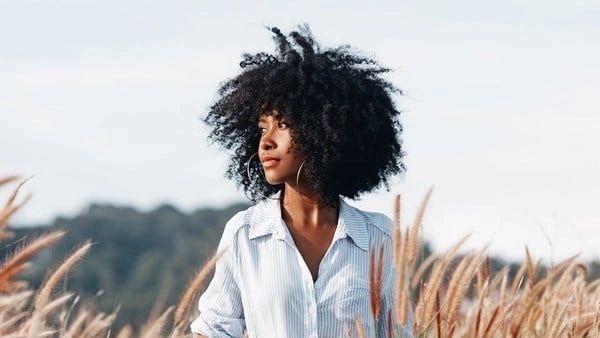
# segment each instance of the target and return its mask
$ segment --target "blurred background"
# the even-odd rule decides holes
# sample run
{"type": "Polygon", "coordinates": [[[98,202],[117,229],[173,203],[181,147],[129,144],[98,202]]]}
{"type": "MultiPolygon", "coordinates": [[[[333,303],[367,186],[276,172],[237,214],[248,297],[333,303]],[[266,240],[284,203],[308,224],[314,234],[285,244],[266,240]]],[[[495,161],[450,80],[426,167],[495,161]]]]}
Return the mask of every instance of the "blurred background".
{"type": "MultiPolygon", "coordinates": [[[[28,275],[32,283],[39,283],[46,265],[61,259],[77,243],[91,237],[96,244],[85,263],[75,270],[66,287],[84,291],[109,312],[118,302],[128,303],[122,310],[129,322],[144,317],[155,302],[171,302],[216,245],[225,222],[237,211],[251,206],[242,191],[223,177],[230,154],[207,141],[207,131],[200,120],[213,100],[220,82],[238,73],[242,52],[273,52],[274,45],[266,26],[278,26],[285,32],[307,22],[323,48],[349,43],[394,70],[386,77],[405,92],[396,99],[402,115],[406,175],[394,178],[391,191],[382,189],[349,203],[359,208],[391,214],[394,194],[402,194],[402,222],[409,224],[428,187],[435,186],[422,226],[432,251],[445,250],[466,234],[473,234],[463,248],[480,248],[489,243],[489,254],[511,263],[523,259],[526,244],[534,256],[549,264],[577,253],[590,262],[600,258],[600,191],[600,161],[594,152],[600,143],[600,111],[597,92],[600,85],[600,4],[596,1],[409,2],[317,1],[288,2],[107,1],[0,1],[0,138],[2,146],[1,174],[36,175],[22,190],[35,196],[10,224],[17,232],[16,241],[54,226],[70,230],[62,245],[42,256],[28,275]]],[[[2,249],[8,252],[18,244],[13,243],[2,249]]]]}

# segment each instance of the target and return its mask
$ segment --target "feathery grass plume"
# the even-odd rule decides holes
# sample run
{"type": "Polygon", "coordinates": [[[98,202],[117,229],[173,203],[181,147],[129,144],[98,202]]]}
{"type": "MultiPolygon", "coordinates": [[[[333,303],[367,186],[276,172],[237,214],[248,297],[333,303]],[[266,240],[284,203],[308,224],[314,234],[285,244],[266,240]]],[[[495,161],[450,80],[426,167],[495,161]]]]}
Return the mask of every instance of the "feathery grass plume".
{"type": "Polygon", "coordinates": [[[9,318],[5,320],[5,319],[1,318],[0,325],[0,334],[4,337],[8,335],[6,334],[10,332],[8,331],[12,329],[14,330],[14,327],[18,327],[18,323],[24,319],[29,315],[27,312],[21,312],[13,315],[9,318]]]}
{"type": "MultiPolygon", "coordinates": [[[[509,271],[508,267],[502,267],[500,271],[493,275],[493,276],[490,281],[489,289],[492,290],[498,290],[499,293],[501,290],[502,283],[505,282],[504,278],[509,271]]],[[[502,293],[498,298],[502,299],[504,295],[502,293]]]]}
{"type": "Polygon", "coordinates": [[[370,287],[369,289],[370,295],[371,310],[374,321],[377,322],[380,316],[382,297],[381,298],[382,286],[383,256],[384,256],[384,243],[381,243],[379,250],[378,258],[376,258],[375,254],[375,249],[371,247],[370,254],[370,265],[369,269],[370,287]]]}
{"type": "Polygon", "coordinates": [[[27,289],[29,286],[29,282],[25,281],[7,281],[3,283],[3,288],[4,290],[8,290],[11,292],[16,292],[27,289]]]}
{"type": "Polygon", "coordinates": [[[571,273],[576,269],[578,262],[574,261],[561,273],[560,277],[556,283],[555,287],[558,291],[561,290],[567,286],[567,283],[573,283],[571,273]]]}
{"type": "Polygon", "coordinates": [[[38,333],[37,337],[48,337],[53,336],[58,332],[55,330],[51,329],[47,329],[38,333]]]}
{"type": "Polygon", "coordinates": [[[593,325],[596,328],[595,331],[596,336],[600,336],[600,301],[599,299],[598,304],[596,310],[596,316],[593,325]]]}
{"type": "Polygon", "coordinates": [[[580,275],[581,275],[584,280],[586,280],[588,277],[589,270],[587,266],[581,263],[576,263],[575,268],[580,275]]]}
{"type": "Polygon", "coordinates": [[[420,294],[416,309],[416,318],[415,323],[419,329],[424,329],[423,324],[431,321],[434,311],[435,299],[434,299],[436,292],[440,287],[444,273],[449,264],[451,259],[460,247],[470,235],[463,237],[463,238],[451,248],[447,252],[440,261],[435,264],[431,275],[428,282],[425,286],[423,291],[420,294]]]}
{"type": "Polygon", "coordinates": [[[178,304],[174,313],[174,325],[176,329],[181,324],[184,317],[189,309],[191,303],[197,293],[198,293],[204,282],[215,266],[217,262],[228,248],[224,248],[223,250],[214,254],[198,271],[187,287],[178,304]]]}
{"type": "Polygon", "coordinates": [[[67,324],[75,307],[75,306],[79,304],[80,296],[81,295],[77,295],[71,304],[66,314],[62,320],[59,331],[61,332],[61,335],[65,335],[65,332],[67,332],[67,324]]]}
{"type": "Polygon", "coordinates": [[[43,235],[42,235],[26,244],[15,253],[13,254],[11,258],[5,261],[0,268],[0,292],[7,292],[5,284],[10,278],[21,271],[20,267],[27,263],[31,258],[42,250],[54,244],[65,235],[65,231],[54,231],[43,235]]]}
{"type": "Polygon", "coordinates": [[[13,204],[17,196],[20,189],[31,177],[28,178],[20,182],[15,189],[11,192],[3,210],[4,211],[8,209],[13,206],[13,204]]]}
{"type": "Polygon", "coordinates": [[[394,265],[398,266],[400,258],[400,252],[402,239],[401,222],[400,218],[401,206],[401,198],[400,194],[397,194],[394,199],[393,210],[393,239],[394,265]]]}
{"type": "Polygon", "coordinates": [[[498,315],[500,319],[496,321],[496,325],[490,329],[490,333],[491,332],[497,331],[504,336],[506,336],[509,334],[511,326],[511,321],[515,318],[513,314],[519,300],[518,299],[514,299],[506,304],[502,304],[498,315]]]}
{"type": "Polygon", "coordinates": [[[525,247],[526,253],[526,260],[527,272],[531,286],[535,285],[536,281],[536,269],[533,264],[531,256],[529,251],[528,246],[525,247]]]}
{"type": "Polygon", "coordinates": [[[7,184],[16,180],[20,178],[22,176],[14,175],[8,175],[10,176],[1,177],[0,180],[0,186],[7,184]]]}
{"type": "Polygon", "coordinates": [[[29,322],[28,337],[34,337],[40,334],[43,326],[44,319],[41,311],[48,302],[49,301],[51,292],[54,287],[71,268],[76,263],[83,258],[92,245],[90,240],[86,240],[82,246],[77,249],[65,259],[45,283],[39,292],[35,300],[33,312],[32,316],[29,322]]]}
{"type": "Polygon", "coordinates": [[[448,336],[449,337],[451,338],[454,337],[454,333],[457,327],[456,326],[452,326],[450,329],[448,336]]]}
{"type": "Polygon", "coordinates": [[[367,337],[364,326],[358,317],[354,317],[354,322],[358,337],[361,338],[367,338],[367,337]]]}
{"type": "Polygon", "coordinates": [[[133,336],[133,330],[130,324],[125,324],[117,334],[116,338],[132,338],[133,336]]]}
{"type": "Polygon", "coordinates": [[[382,284],[383,286],[383,273],[384,251],[384,243],[382,242],[380,246],[379,255],[377,263],[376,281],[377,283],[376,285],[377,289],[375,294],[378,296],[376,302],[376,306],[375,321],[378,321],[381,314],[382,295],[383,289],[382,284]]]}
{"type": "MultiPolygon", "coordinates": [[[[13,213],[6,211],[10,208],[8,204],[13,202],[9,199],[4,208],[0,213],[0,241],[5,240],[11,238],[14,234],[11,232],[5,231],[4,227],[6,223],[12,214],[13,213]]],[[[0,178],[0,187],[4,185],[14,181],[21,177],[16,175],[10,175],[12,176],[7,176],[0,178]]]]}
{"type": "Polygon", "coordinates": [[[406,323],[408,302],[408,287],[405,282],[407,278],[405,269],[406,267],[406,248],[407,236],[402,236],[400,216],[401,208],[401,198],[399,194],[394,199],[393,237],[392,238],[394,253],[394,264],[396,268],[395,285],[395,296],[394,301],[396,320],[399,324],[403,325],[406,323]]]}
{"type": "Polygon", "coordinates": [[[401,226],[401,195],[397,193],[394,197],[393,206],[393,218],[392,216],[393,225],[399,227],[401,226]]]}
{"type": "Polygon", "coordinates": [[[561,312],[556,316],[552,316],[553,320],[548,322],[550,329],[548,332],[548,336],[553,337],[563,336],[562,331],[565,329],[561,325],[564,319],[567,314],[571,304],[566,303],[561,305],[562,302],[556,301],[556,308],[562,307],[561,312]]]}
{"type": "Polygon", "coordinates": [[[35,304],[35,309],[41,309],[47,304],[50,297],[51,292],[54,287],[70,269],[86,255],[92,245],[91,241],[88,239],[62,262],[55,271],[48,279],[41,289],[36,299],[35,304]]]}
{"type": "MultiPolygon", "coordinates": [[[[544,309],[550,309],[550,311],[546,310],[542,312],[539,312],[538,309],[532,309],[532,312],[539,313],[541,319],[541,323],[545,332],[547,329],[550,325],[549,322],[552,322],[554,317],[556,314],[559,304],[556,302],[551,301],[550,297],[549,297],[547,292],[544,292],[540,301],[544,309]]],[[[531,317],[531,314],[528,315],[531,317]]]]}
{"type": "Polygon", "coordinates": [[[4,310],[7,309],[18,311],[23,309],[35,292],[31,290],[26,290],[16,293],[12,293],[0,296],[0,309],[4,310]]]}
{"type": "Polygon", "coordinates": [[[436,312],[435,319],[435,324],[436,338],[442,338],[442,325],[441,314],[440,297],[441,299],[440,293],[440,289],[436,290],[435,303],[435,314],[436,312]]]}
{"type": "Polygon", "coordinates": [[[78,311],[76,316],[74,320],[66,332],[65,337],[81,337],[82,332],[85,328],[85,323],[87,319],[91,316],[91,312],[87,309],[84,308],[78,311]]]}
{"type": "Polygon", "coordinates": [[[489,256],[486,255],[484,259],[483,263],[477,270],[477,291],[478,295],[481,292],[483,285],[484,282],[489,278],[490,274],[490,263],[489,256]]]}
{"type": "Polygon", "coordinates": [[[5,272],[4,277],[2,280],[5,282],[13,276],[15,276],[21,273],[30,268],[31,264],[31,262],[27,261],[28,262],[23,262],[22,264],[15,266],[11,269],[9,269],[5,272]]]}
{"type": "Polygon", "coordinates": [[[570,313],[575,313],[575,315],[579,317],[583,312],[584,306],[584,296],[585,298],[584,292],[585,282],[586,278],[581,278],[581,276],[577,276],[577,279],[575,285],[575,310],[570,313]]]}
{"type": "Polygon", "coordinates": [[[141,338],[147,338],[162,337],[163,335],[162,331],[163,331],[168,318],[173,310],[175,306],[169,306],[164,312],[146,331],[141,334],[141,338]]]}
{"type": "Polygon", "coordinates": [[[586,284],[585,289],[584,287],[586,293],[593,293],[600,285],[600,279],[596,279],[598,280],[593,281],[587,285],[586,284]]]}
{"type": "Polygon", "coordinates": [[[484,328],[484,330],[481,336],[482,338],[491,337],[492,337],[498,326],[501,319],[501,316],[499,316],[502,307],[501,303],[497,303],[499,304],[496,304],[492,312],[491,311],[491,316],[484,328]]]}
{"type": "MultiPolygon", "coordinates": [[[[578,318],[579,322],[577,329],[575,331],[575,336],[583,336],[588,333],[596,326],[599,321],[599,310],[594,311],[583,314],[578,318]]],[[[589,337],[589,334],[586,336],[589,337]]]]}
{"type": "Polygon", "coordinates": [[[69,299],[73,297],[74,293],[68,293],[60,297],[49,302],[42,310],[42,316],[46,316],[48,315],[68,301],[69,299]]]}
{"type": "Polygon", "coordinates": [[[420,235],[423,218],[424,214],[433,189],[432,185],[427,192],[420,205],[418,210],[414,221],[408,233],[407,248],[406,258],[409,266],[413,265],[416,259],[416,255],[420,253],[420,244],[421,246],[420,235]]]}
{"type": "Polygon", "coordinates": [[[533,311],[537,310],[536,304],[539,300],[540,296],[551,284],[556,277],[561,277],[558,283],[559,285],[563,283],[562,275],[573,267],[575,263],[575,259],[576,256],[569,258],[550,270],[545,278],[535,283],[532,288],[530,283],[525,290],[524,293],[520,299],[519,305],[514,315],[510,331],[513,335],[518,333],[521,329],[523,324],[528,324],[532,319],[533,315],[533,311]]]}
{"type": "Polygon", "coordinates": [[[31,199],[32,193],[28,194],[21,202],[15,205],[14,202],[20,189],[27,181],[34,176],[30,176],[19,183],[17,187],[13,191],[9,197],[4,207],[0,212],[0,240],[12,237],[12,234],[4,231],[4,229],[9,218],[31,199]]]}
{"type": "Polygon", "coordinates": [[[109,329],[116,315],[115,313],[108,315],[104,313],[98,313],[90,323],[88,323],[81,335],[83,337],[95,337],[104,336],[109,329]]]}
{"type": "Polygon", "coordinates": [[[520,266],[520,267],[515,276],[513,279],[513,282],[511,288],[511,298],[515,297],[517,292],[519,289],[521,285],[524,280],[524,276],[527,266],[526,262],[523,262],[520,266]]]}
{"type": "Polygon", "coordinates": [[[484,304],[484,300],[486,296],[488,289],[489,285],[489,281],[490,280],[486,279],[483,286],[478,298],[476,309],[476,315],[473,321],[474,330],[473,331],[473,337],[479,337],[483,319],[484,304]]]}
{"type": "Polygon", "coordinates": [[[485,248],[483,250],[473,256],[468,262],[458,279],[454,280],[455,285],[450,284],[446,293],[445,310],[447,311],[446,316],[447,321],[451,326],[457,319],[457,314],[458,308],[465,295],[468,288],[475,274],[477,269],[481,264],[481,263],[485,248]]]}
{"type": "Polygon", "coordinates": [[[459,280],[462,279],[465,274],[467,268],[475,257],[475,253],[473,251],[469,251],[466,256],[463,256],[460,261],[452,273],[452,275],[448,285],[443,304],[442,309],[445,313],[443,318],[447,319],[448,313],[448,309],[451,299],[454,295],[456,290],[459,286],[459,280]]]}
{"type": "Polygon", "coordinates": [[[549,270],[547,276],[553,278],[564,273],[564,271],[568,270],[571,266],[576,265],[577,265],[576,259],[581,255],[579,253],[566,259],[561,262],[549,270]]]}
{"type": "Polygon", "coordinates": [[[397,312],[398,313],[397,318],[397,322],[402,325],[405,325],[407,321],[407,314],[409,306],[410,306],[409,301],[409,296],[407,287],[406,286],[401,289],[401,290],[398,301],[397,312]]]}
{"type": "Polygon", "coordinates": [[[425,272],[439,257],[437,254],[430,254],[425,260],[420,263],[417,269],[413,275],[412,278],[410,286],[413,288],[417,287],[422,278],[425,272]]]}

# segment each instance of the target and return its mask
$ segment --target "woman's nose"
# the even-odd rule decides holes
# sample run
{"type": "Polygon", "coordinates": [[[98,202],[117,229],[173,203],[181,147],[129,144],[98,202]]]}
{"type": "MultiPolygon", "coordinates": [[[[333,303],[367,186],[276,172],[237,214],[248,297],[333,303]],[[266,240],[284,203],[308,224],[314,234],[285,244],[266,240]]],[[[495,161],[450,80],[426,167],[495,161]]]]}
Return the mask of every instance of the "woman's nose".
{"type": "Polygon", "coordinates": [[[264,151],[267,151],[272,149],[275,148],[275,144],[274,143],[271,139],[263,138],[260,142],[260,149],[264,151]]]}
{"type": "Polygon", "coordinates": [[[268,129],[262,136],[260,140],[260,149],[264,151],[267,151],[272,149],[276,147],[276,144],[272,137],[271,133],[268,129]]]}

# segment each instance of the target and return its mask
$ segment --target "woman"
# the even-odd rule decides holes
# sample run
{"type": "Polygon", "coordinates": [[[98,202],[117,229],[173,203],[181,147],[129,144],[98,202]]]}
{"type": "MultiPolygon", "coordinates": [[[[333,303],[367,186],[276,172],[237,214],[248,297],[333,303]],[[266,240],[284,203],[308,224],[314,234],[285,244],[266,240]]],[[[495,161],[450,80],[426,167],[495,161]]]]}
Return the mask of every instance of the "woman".
{"type": "MultiPolygon", "coordinates": [[[[397,119],[400,113],[394,106],[390,94],[400,91],[378,75],[390,70],[379,66],[376,61],[359,55],[347,45],[323,51],[315,42],[308,26],[304,26],[286,36],[277,28],[269,28],[278,47],[276,55],[264,53],[244,54],[240,65],[245,71],[221,85],[218,98],[203,121],[212,127],[209,139],[234,152],[226,176],[236,182],[256,204],[234,215],[227,223],[218,248],[225,251],[216,265],[214,277],[199,301],[200,314],[191,325],[192,332],[204,337],[240,337],[246,334],[250,337],[340,337],[346,334],[356,335],[355,318],[359,320],[368,337],[387,334],[393,308],[392,221],[382,213],[363,211],[348,204],[343,197],[353,199],[384,184],[389,192],[388,177],[405,171],[399,134],[403,129],[397,119]],[[370,295],[369,271],[370,249],[382,254],[383,266],[378,294],[370,295]]],[[[411,334],[394,324],[394,337],[411,334]]]]}

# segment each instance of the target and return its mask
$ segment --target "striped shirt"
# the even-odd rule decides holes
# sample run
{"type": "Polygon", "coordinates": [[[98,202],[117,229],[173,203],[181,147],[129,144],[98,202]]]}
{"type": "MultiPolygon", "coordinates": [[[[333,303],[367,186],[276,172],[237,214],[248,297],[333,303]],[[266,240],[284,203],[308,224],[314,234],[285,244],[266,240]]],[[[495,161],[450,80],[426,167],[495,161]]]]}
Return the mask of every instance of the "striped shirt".
{"type": "MultiPolygon", "coordinates": [[[[214,277],[199,300],[198,307],[201,313],[191,324],[191,331],[210,337],[242,337],[245,333],[249,337],[356,337],[357,333],[353,318],[358,318],[362,323],[368,337],[387,337],[387,323],[388,311],[393,311],[395,269],[393,265],[391,232],[393,223],[389,217],[381,213],[363,211],[350,205],[340,196],[340,217],[330,246],[320,262],[317,280],[313,283],[313,278],[281,216],[280,200],[264,200],[234,215],[226,224],[217,250],[227,249],[216,265],[214,277]],[[384,260],[382,276],[381,314],[377,322],[373,319],[369,293],[369,272],[370,248],[379,252],[380,244],[384,244],[384,260]]],[[[405,327],[394,323],[393,337],[412,337],[412,311],[409,311],[409,324],[405,327]]],[[[279,191],[270,197],[280,197],[279,191]]],[[[396,315],[391,313],[392,323],[396,315]]]]}

